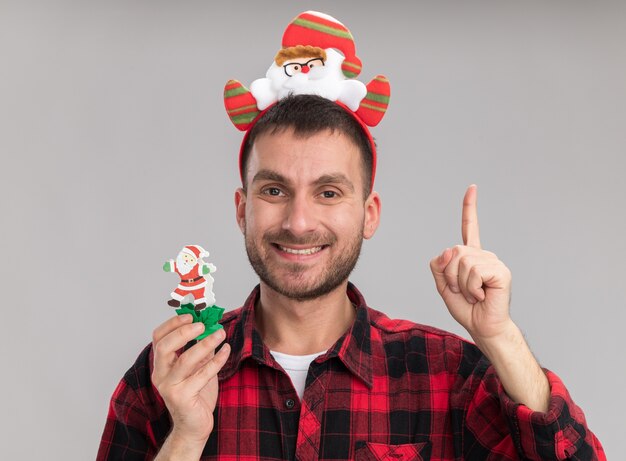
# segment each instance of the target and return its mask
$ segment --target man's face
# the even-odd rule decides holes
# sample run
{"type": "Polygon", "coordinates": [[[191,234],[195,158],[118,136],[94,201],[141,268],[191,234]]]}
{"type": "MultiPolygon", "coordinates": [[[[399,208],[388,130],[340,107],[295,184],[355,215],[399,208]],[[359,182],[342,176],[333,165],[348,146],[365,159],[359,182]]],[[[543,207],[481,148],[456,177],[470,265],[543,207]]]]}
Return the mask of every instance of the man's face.
{"type": "Polygon", "coordinates": [[[302,300],[312,299],[328,293],[346,281],[357,261],[363,238],[370,238],[377,228],[381,201],[374,191],[364,201],[361,156],[357,146],[342,133],[325,131],[304,138],[294,136],[292,129],[277,133],[260,135],[250,152],[246,177],[247,191],[240,189],[236,192],[237,220],[245,236],[246,249],[252,266],[266,286],[291,299],[302,300]]]}

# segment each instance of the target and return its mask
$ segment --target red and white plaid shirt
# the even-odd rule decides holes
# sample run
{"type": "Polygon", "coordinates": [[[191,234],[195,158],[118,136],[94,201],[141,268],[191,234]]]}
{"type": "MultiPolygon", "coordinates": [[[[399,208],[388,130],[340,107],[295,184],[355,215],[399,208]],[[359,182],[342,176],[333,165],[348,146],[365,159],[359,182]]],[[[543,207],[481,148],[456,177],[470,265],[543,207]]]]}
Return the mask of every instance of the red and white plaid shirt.
{"type": "MultiPolygon", "coordinates": [[[[505,393],[492,367],[476,346],[450,333],[404,320],[394,320],[367,306],[360,292],[350,283],[347,293],[357,309],[355,324],[326,353],[314,360],[310,367],[303,399],[299,399],[289,378],[264,345],[254,323],[254,306],[259,294],[259,287],[255,288],[243,307],[227,313],[222,320],[232,352],[219,377],[219,394],[215,417],[215,427],[204,449],[202,460],[435,460],[565,460],[606,460],[598,440],[588,428],[582,411],[574,404],[560,379],[546,370],[551,387],[550,407],[547,413],[535,412],[512,401],[505,393]]],[[[120,382],[112,398],[97,460],[146,460],[154,458],[171,429],[169,414],[151,381],[152,349],[148,346],[120,382]]]]}

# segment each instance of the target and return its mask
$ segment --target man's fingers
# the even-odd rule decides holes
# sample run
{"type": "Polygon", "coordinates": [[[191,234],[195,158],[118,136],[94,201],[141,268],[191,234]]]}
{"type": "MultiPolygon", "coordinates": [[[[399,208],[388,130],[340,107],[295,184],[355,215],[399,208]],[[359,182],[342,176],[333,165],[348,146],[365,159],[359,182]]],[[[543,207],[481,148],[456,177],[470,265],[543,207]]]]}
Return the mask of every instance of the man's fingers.
{"type": "Polygon", "coordinates": [[[462,219],[462,236],[464,245],[476,248],[481,248],[479,232],[479,228],[477,210],[477,186],[473,184],[469,186],[465,194],[463,202],[462,219]]]}
{"type": "MultiPolygon", "coordinates": [[[[479,281],[480,285],[478,287],[480,291],[476,290],[474,285],[470,285],[470,277],[475,273],[477,266],[485,261],[485,257],[481,255],[466,255],[461,257],[459,261],[458,280],[460,290],[468,303],[473,304],[484,299],[482,292],[482,280],[479,281]],[[477,297],[478,293],[481,295],[477,297]]],[[[471,279],[472,283],[476,284],[476,280],[471,279]]]]}
{"type": "Polygon", "coordinates": [[[461,251],[456,247],[451,250],[452,254],[452,257],[443,272],[443,274],[446,284],[451,292],[456,294],[460,293],[459,282],[459,262],[461,257],[461,251]]]}
{"type": "Polygon", "coordinates": [[[448,248],[442,252],[442,254],[434,258],[430,262],[430,266],[436,285],[437,290],[441,294],[443,293],[447,285],[446,280],[444,274],[444,270],[451,260],[453,256],[452,250],[448,248]]]}
{"type": "Polygon", "coordinates": [[[168,377],[168,381],[173,384],[181,382],[191,376],[213,359],[215,350],[220,343],[225,339],[225,333],[222,328],[197,343],[178,357],[168,377]]]}
{"type": "Polygon", "coordinates": [[[192,322],[193,318],[190,314],[185,314],[183,315],[177,315],[170,318],[166,321],[157,327],[153,332],[153,344],[155,344],[167,335],[181,326],[192,322]]]}
{"type": "Polygon", "coordinates": [[[467,291],[479,301],[485,301],[485,292],[483,287],[485,274],[489,273],[490,266],[483,265],[481,266],[477,265],[472,267],[468,273],[467,285],[467,291]]]}
{"type": "Polygon", "coordinates": [[[184,324],[184,323],[177,328],[171,331],[157,342],[153,343],[154,353],[154,373],[157,380],[162,377],[168,374],[177,359],[177,351],[184,347],[187,343],[195,338],[204,331],[204,327],[203,323],[184,324]]]}
{"type": "Polygon", "coordinates": [[[483,299],[475,297],[477,293],[482,293],[482,291],[471,291],[468,286],[470,271],[474,266],[485,264],[493,264],[499,261],[496,255],[490,252],[460,245],[445,250],[442,254],[431,261],[431,269],[435,278],[438,290],[441,294],[447,288],[453,293],[458,294],[462,294],[469,303],[473,304],[483,299]]]}
{"type": "Polygon", "coordinates": [[[207,363],[199,369],[191,376],[186,381],[186,385],[189,392],[194,393],[199,393],[210,381],[210,380],[215,378],[226,362],[230,353],[230,347],[226,342],[214,357],[207,363]]]}

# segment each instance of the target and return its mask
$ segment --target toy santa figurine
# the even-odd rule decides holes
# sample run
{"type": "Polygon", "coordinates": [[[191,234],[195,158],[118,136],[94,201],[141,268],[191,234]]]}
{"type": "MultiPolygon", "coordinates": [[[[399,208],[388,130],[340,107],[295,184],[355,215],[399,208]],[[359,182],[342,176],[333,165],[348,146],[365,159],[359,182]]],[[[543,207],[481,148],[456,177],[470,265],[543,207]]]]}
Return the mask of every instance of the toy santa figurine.
{"type": "Polygon", "coordinates": [[[211,306],[215,304],[215,296],[212,290],[214,280],[210,274],[216,271],[216,267],[212,264],[205,263],[202,258],[210,256],[208,252],[198,245],[187,245],[180,252],[175,260],[170,260],[164,264],[163,269],[166,272],[174,272],[178,274],[180,278],[180,282],[178,286],[171,294],[171,299],[167,303],[173,307],[179,307],[184,298],[189,296],[193,298],[193,303],[195,311],[200,311],[207,306],[211,306]]]}

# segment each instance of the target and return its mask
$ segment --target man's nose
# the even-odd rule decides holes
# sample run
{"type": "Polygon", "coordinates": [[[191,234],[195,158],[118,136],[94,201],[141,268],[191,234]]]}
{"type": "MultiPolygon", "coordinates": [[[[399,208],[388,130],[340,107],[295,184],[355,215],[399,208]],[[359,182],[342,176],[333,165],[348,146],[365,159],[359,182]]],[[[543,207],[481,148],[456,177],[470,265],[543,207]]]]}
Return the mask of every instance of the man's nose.
{"type": "Polygon", "coordinates": [[[293,235],[302,235],[316,230],[319,223],[315,208],[306,198],[306,197],[293,197],[286,210],[286,215],[283,224],[283,229],[289,230],[293,235]]]}
{"type": "Polygon", "coordinates": [[[310,69],[308,65],[303,65],[301,69],[301,72],[305,74],[307,74],[308,73],[310,69]]]}

